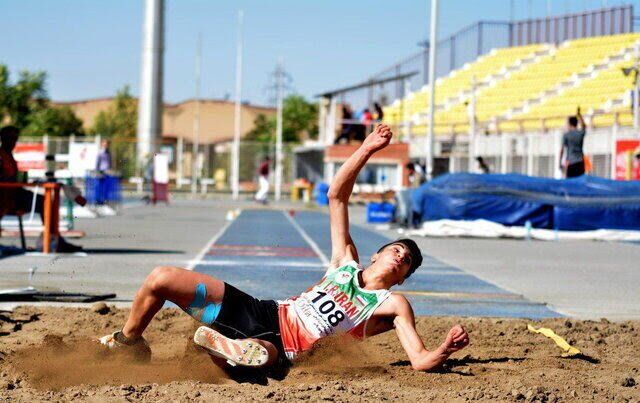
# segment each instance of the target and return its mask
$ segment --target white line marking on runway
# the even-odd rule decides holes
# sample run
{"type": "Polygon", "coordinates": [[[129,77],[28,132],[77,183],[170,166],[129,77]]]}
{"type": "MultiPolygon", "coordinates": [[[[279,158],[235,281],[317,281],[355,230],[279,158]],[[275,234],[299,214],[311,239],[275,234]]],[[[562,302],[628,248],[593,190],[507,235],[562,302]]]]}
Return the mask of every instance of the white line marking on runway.
{"type": "Polygon", "coordinates": [[[320,263],[302,262],[298,262],[287,260],[283,260],[273,261],[269,260],[265,261],[252,261],[230,260],[194,260],[189,262],[190,267],[194,267],[198,265],[209,266],[257,266],[264,267],[268,266],[283,267],[294,267],[317,268],[324,268],[327,267],[320,263]]]}
{"type": "Polygon", "coordinates": [[[330,263],[329,259],[327,258],[319,247],[304,230],[290,215],[283,211],[283,214],[300,234],[311,247],[318,256],[322,262],[325,267],[329,267],[330,263]]]}
{"type": "Polygon", "coordinates": [[[229,221],[210,239],[202,250],[196,256],[189,264],[186,268],[188,270],[192,270],[198,262],[202,261],[203,258],[213,245],[224,233],[235,220],[242,214],[242,209],[234,220],[229,221]]]}

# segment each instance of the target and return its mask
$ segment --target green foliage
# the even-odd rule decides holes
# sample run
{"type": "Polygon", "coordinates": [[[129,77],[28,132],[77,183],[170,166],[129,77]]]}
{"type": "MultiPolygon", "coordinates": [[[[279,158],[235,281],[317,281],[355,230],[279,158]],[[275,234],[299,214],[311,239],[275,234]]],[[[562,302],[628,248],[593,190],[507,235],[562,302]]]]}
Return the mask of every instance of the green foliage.
{"type": "Polygon", "coordinates": [[[29,124],[29,115],[35,111],[43,108],[47,106],[48,100],[45,86],[46,74],[43,72],[32,73],[27,71],[20,72],[19,77],[15,84],[11,84],[9,70],[6,65],[0,65],[0,112],[3,120],[8,119],[10,123],[21,129],[29,124]]]}
{"type": "Polygon", "coordinates": [[[40,109],[33,112],[28,116],[28,124],[21,131],[22,135],[32,137],[41,136],[45,134],[56,137],[59,136],[68,136],[72,134],[83,135],[82,121],[76,116],[70,107],[66,106],[60,107],[49,107],[40,109]]]}
{"type": "Polygon", "coordinates": [[[0,65],[0,121],[12,124],[21,129],[22,134],[28,136],[40,136],[44,135],[57,136],[68,136],[72,134],[82,134],[82,123],[69,107],[51,107],[46,90],[46,74],[42,72],[35,72],[23,71],[19,73],[18,79],[15,83],[11,84],[9,68],[5,65],[0,65]]]}
{"type": "Polygon", "coordinates": [[[269,142],[275,139],[276,125],[276,121],[275,117],[268,117],[263,114],[259,114],[254,121],[254,126],[252,130],[247,134],[246,138],[249,140],[264,142],[269,142]]]}
{"type": "Polygon", "coordinates": [[[93,125],[90,130],[90,134],[99,135],[103,138],[113,140],[110,145],[113,158],[114,168],[122,173],[125,178],[136,174],[138,167],[136,161],[136,145],[135,140],[137,132],[137,101],[130,93],[129,86],[125,86],[117,91],[116,95],[107,110],[101,112],[97,115],[93,125]]]}
{"type": "Polygon", "coordinates": [[[291,95],[284,99],[283,106],[283,142],[299,142],[303,135],[312,138],[317,137],[318,129],[317,125],[318,119],[318,111],[317,104],[308,102],[305,98],[299,95],[291,95]]]}
{"type": "MultiPolygon", "coordinates": [[[[304,137],[312,138],[316,138],[318,131],[317,123],[318,117],[318,113],[317,104],[308,102],[304,97],[298,95],[289,95],[283,101],[283,142],[300,142],[304,137]]],[[[263,114],[259,114],[254,121],[254,128],[248,133],[246,138],[250,140],[264,142],[274,142],[276,135],[276,116],[272,115],[268,117],[263,114]]]]}
{"type": "Polygon", "coordinates": [[[112,103],[106,111],[102,111],[98,114],[90,131],[93,134],[100,135],[107,138],[135,138],[137,131],[137,103],[136,99],[132,97],[128,85],[118,91],[112,103]]]}

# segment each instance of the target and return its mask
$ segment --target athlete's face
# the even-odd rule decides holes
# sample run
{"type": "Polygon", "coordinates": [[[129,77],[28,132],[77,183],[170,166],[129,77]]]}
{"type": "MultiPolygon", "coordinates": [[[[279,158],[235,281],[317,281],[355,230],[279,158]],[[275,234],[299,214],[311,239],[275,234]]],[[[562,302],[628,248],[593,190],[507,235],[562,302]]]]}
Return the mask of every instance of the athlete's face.
{"type": "Polygon", "coordinates": [[[401,284],[404,280],[411,266],[412,260],[411,254],[407,247],[400,243],[395,243],[386,247],[374,257],[378,267],[379,267],[391,276],[397,284],[401,284]]]}

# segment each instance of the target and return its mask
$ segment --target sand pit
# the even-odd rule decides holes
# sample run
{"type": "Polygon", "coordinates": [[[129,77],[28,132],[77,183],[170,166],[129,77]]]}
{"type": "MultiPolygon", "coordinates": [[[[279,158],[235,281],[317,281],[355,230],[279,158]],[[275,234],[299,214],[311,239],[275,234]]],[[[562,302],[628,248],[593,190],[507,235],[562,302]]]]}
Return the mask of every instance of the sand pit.
{"type": "Polygon", "coordinates": [[[0,399],[29,401],[38,400],[158,400],[162,401],[213,400],[390,400],[394,399],[415,401],[427,399],[447,400],[524,401],[640,400],[640,322],[611,323],[557,319],[538,322],[554,329],[586,354],[590,359],[566,359],[560,357],[561,352],[549,339],[527,332],[525,320],[460,318],[418,318],[418,328],[428,346],[436,346],[450,326],[458,321],[467,327],[472,341],[469,348],[453,356],[446,367],[436,374],[412,371],[394,333],[389,333],[355,344],[328,342],[293,368],[284,380],[270,380],[264,385],[264,379],[252,376],[253,383],[238,383],[214,366],[207,355],[195,349],[188,341],[196,327],[195,322],[177,310],[163,310],[152,323],[147,335],[153,350],[152,363],[145,365],[132,363],[123,356],[106,355],[89,340],[92,336],[105,334],[123,324],[126,310],[113,309],[101,314],[88,309],[23,307],[11,312],[0,312],[0,399]]]}

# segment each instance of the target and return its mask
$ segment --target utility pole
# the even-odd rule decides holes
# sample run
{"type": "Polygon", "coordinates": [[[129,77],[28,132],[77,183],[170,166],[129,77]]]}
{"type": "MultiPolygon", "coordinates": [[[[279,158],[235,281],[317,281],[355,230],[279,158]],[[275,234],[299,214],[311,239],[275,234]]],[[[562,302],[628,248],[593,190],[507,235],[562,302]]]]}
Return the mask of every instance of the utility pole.
{"type": "Polygon", "coordinates": [[[195,103],[196,101],[193,125],[192,159],[191,189],[191,193],[195,195],[197,192],[197,185],[199,174],[199,164],[198,164],[200,128],[200,92],[201,82],[202,36],[199,32],[197,43],[195,69],[195,103]]]}
{"type": "Polygon", "coordinates": [[[430,37],[429,42],[431,45],[429,48],[429,78],[430,100],[428,119],[428,131],[426,141],[425,153],[426,159],[426,174],[427,180],[431,180],[433,177],[434,153],[434,139],[435,109],[436,56],[437,44],[438,0],[431,0],[430,37]]]}
{"type": "Polygon", "coordinates": [[[276,68],[277,100],[276,144],[276,155],[275,196],[275,200],[278,201],[281,199],[282,175],[283,167],[282,137],[283,123],[283,108],[284,86],[284,71],[282,58],[280,59],[276,68]]]}
{"type": "Polygon", "coordinates": [[[231,161],[232,165],[231,169],[232,185],[232,199],[237,200],[239,196],[239,167],[240,145],[241,117],[242,70],[243,27],[244,12],[240,10],[238,16],[238,25],[236,71],[236,93],[234,119],[234,138],[231,161]]]}

